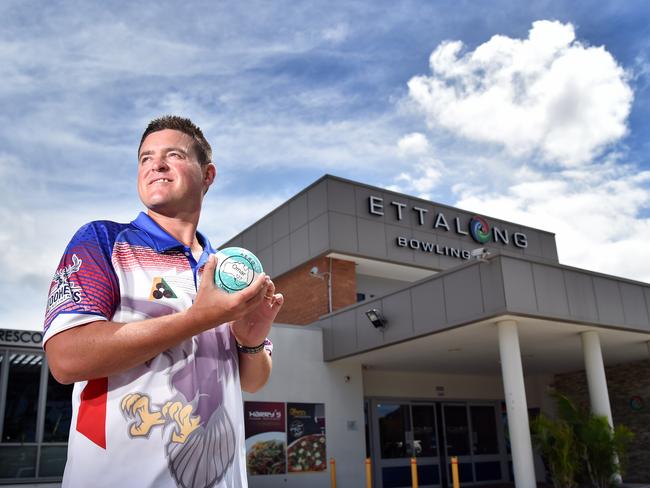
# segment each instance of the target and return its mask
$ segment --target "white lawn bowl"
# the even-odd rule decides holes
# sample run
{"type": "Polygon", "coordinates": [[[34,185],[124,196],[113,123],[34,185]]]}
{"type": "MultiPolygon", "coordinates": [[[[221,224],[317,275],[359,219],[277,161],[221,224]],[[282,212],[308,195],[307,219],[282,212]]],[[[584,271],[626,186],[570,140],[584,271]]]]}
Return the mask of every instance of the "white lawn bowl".
{"type": "Polygon", "coordinates": [[[217,286],[227,292],[232,293],[242,290],[251,284],[257,275],[263,272],[262,264],[255,255],[246,249],[238,247],[229,247],[219,250],[215,255],[218,261],[214,279],[217,286]]]}

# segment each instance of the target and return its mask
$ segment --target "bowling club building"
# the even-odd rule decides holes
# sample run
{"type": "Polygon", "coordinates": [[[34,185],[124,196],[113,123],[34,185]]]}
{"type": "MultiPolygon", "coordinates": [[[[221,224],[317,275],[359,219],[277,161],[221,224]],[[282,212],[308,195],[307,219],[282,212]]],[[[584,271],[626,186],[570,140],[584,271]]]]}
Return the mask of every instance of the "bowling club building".
{"type": "MultiPolygon", "coordinates": [[[[552,388],[635,432],[625,482],[650,482],[650,285],[560,264],[554,235],[521,222],[513,223],[328,175],[327,174],[223,245],[244,247],[256,254],[287,300],[270,335],[274,343],[274,370],[268,386],[254,395],[245,394],[246,440],[250,487],[330,487],[330,459],[334,459],[338,487],[365,487],[365,460],[368,456],[375,488],[411,487],[410,457],[416,457],[420,487],[451,487],[449,468],[451,456],[458,456],[461,486],[532,486],[545,480],[544,464],[531,446],[529,419],[541,412],[552,415],[555,407],[548,390],[552,388]],[[274,440],[281,444],[272,463],[257,463],[256,456],[274,440]],[[310,442],[317,439],[321,450],[305,453],[310,442]]],[[[40,332],[14,330],[9,323],[0,325],[0,484],[60,482],[70,421],[70,387],[58,385],[49,374],[40,346],[40,332]]]]}

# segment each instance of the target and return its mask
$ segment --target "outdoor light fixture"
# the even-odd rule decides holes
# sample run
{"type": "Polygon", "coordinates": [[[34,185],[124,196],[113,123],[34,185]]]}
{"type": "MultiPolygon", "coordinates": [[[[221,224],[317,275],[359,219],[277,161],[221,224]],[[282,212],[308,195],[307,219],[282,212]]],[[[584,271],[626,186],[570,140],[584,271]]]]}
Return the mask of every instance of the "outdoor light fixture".
{"type": "Polygon", "coordinates": [[[488,250],[487,248],[476,248],[478,249],[473,249],[470,253],[471,257],[479,261],[485,262],[487,261],[487,257],[491,254],[488,250]]]}
{"type": "Polygon", "coordinates": [[[309,274],[311,277],[316,278],[323,280],[327,279],[328,297],[328,313],[332,313],[333,309],[332,308],[332,284],[331,275],[332,277],[331,268],[331,258],[330,260],[330,271],[324,272],[320,272],[318,267],[314,266],[310,269],[309,274]]]}
{"type": "Polygon", "coordinates": [[[378,329],[383,329],[386,325],[386,319],[382,316],[381,312],[376,309],[371,309],[365,312],[367,317],[374,327],[378,329]]]}

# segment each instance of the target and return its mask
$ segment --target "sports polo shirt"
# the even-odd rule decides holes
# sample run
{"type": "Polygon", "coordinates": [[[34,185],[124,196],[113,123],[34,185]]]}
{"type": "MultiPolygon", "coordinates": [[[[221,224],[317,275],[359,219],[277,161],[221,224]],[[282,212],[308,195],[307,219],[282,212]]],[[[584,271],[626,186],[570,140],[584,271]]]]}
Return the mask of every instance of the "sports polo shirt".
{"type": "MultiPolygon", "coordinates": [[[[236,345],[228,325],[223,324],[189,339],[128,371],[105,378],[75,383],[72,402],[73,412],[63,486],[196,488],[203,487],[246,488],[242,401],[236,345]]],[[[142,212],[132,223],[122,224],[106,221],[96,221],[83,226],[71,240],[54,275],[48,296],[43,343],[62,331],[96,321],[132,322],[182,311],[192,306],[204,264],[213,249],[204,235],[196,233],[204,250],[197,263],[188,248],[167,233],[142,212]]]]}

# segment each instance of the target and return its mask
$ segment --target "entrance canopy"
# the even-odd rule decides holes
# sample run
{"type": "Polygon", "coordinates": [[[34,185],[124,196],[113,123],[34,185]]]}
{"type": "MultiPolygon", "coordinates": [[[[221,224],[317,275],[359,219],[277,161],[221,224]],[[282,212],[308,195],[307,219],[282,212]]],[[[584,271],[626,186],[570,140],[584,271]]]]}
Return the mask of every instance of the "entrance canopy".
{"type": "Polygon", "coordinates": [[[580,334],[588,330],[599,330],[605,363],[627,362],[647,358],[650,338],[650,285],[529,258],[502,254],[488,257],[486,261],[473,261],[437,274],[387,295],[359,303],[323,317],[318,323],[324,330],[324,358],[328,361],[354,356],[367,366],[393,370],[496,374],[500,371],[496,322],[510,319],[518,322],[523,364],[528,374],[556,373],[578,370],[584,367],[580,334]],[[365,313],[372,309],[378,311],[385,319],[385,328],[374,328],[365,313]]]}
{"type": "MultiPolygon", "coordinates": [[[[422,337],[361,353],[355,356],[367,369],[414,372],[434,372],[442,374],[500,375],[498,332],[494,322],[517,319],[523,366],[526,374],[532,375],[565,373],[584,369],[583,348],[580,333],[594,329],[589,326],[524,317],[502,316],[422,337]]],[[[648,344],[650,334],[600,328],[599,332],[605,364],[625,363],[650,358],[648,344]]]]}

